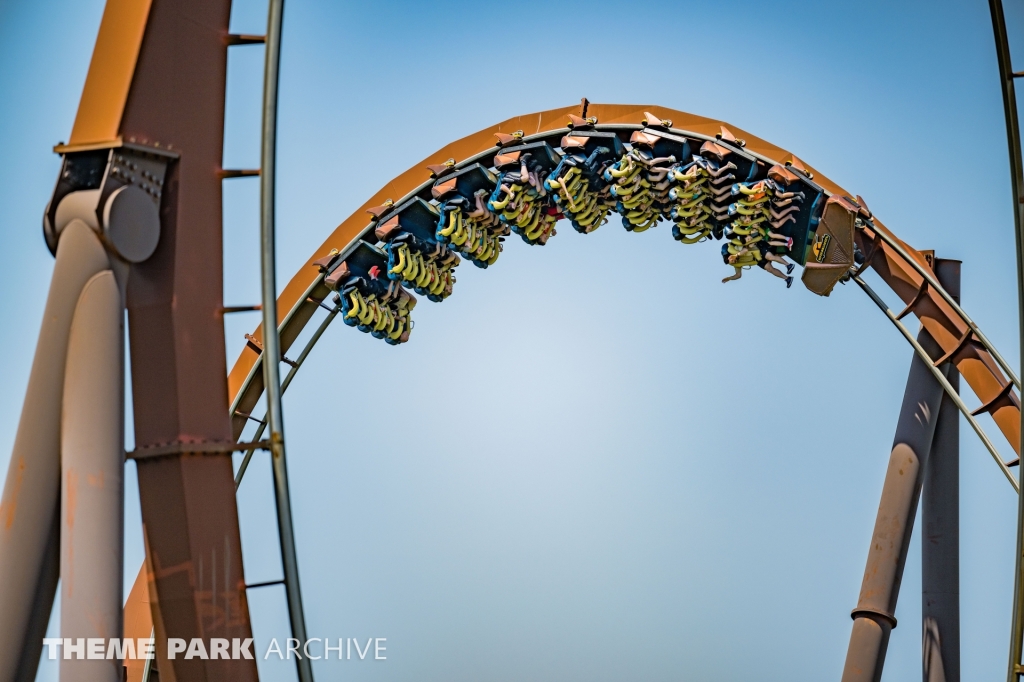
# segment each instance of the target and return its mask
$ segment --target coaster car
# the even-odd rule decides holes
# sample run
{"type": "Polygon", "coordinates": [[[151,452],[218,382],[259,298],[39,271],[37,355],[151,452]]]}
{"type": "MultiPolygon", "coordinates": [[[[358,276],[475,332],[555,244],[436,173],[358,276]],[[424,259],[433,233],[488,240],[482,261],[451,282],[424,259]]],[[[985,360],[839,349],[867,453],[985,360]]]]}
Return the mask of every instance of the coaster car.
{"type": "Polygon", "coordinates": [[[386,253],[365,242],[360,242],[344,260],[331,256],[332,261],[337,261],[326,274],[324,282],[329,288],[338,292],[342,307],[341,316],[346,325],[351,326],[393,345],[407,342],[413,325],[410,314],[417,300],[403,288],[399,281],[389,279],[386,275],[388,257],[386,253]]]}
{"type": "Polygon", "coordinates": [[[805,286],[814,293],[824,296],[828,296],[836,284],[847,276],[850,269],[854,264],[854,234],[861,217],[870,217],[867,209],[848,197],[833,195],[826,202],[821,216],[806,255],[806,262],[802,280],[805,286]]]}

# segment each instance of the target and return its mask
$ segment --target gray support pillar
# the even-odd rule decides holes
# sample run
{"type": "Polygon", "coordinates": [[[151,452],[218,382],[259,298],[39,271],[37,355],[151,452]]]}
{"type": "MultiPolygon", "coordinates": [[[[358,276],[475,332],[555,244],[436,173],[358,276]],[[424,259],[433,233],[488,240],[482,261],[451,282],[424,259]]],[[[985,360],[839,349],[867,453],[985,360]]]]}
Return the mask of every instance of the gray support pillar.
{"type": "Polygon", "coordinates": [[[60,460],[61,407],[68,340],[73,313],[80,293],[86,282],[97,273],[110,268],[108,258],[95,233],[81,220],[73,220],[62,232],[32,367],[0,504],[0,682],[30,682],[34,679],[57,583],[59,550],[58,523],[61,467],[60,460]]]}
{"type": "MultiPolygon", "coordinates": [[[[895,610],[928,456],[931,449],[943,391],[922,360],[915,354],[913,358],[883,488],[857,607],[852,612],[854,623],[842,678],[843,682],[876,682],[880,680],[890,633],[896,625],[895,610]]],[[[938,346],[927,332],[922,330],[917,338],[927,352],[936,358],[940,353],[938,346]]]]}
{"type": "MultiPolygon", "coordinates": [[[[922,561],[923,681],[928,682],[960,682],[959,547],[959,436],[960,414],[952,400],[944,394],[922,489],[922,561]]],[[[936,271],[940,282],[956,301],[960,300],[960,261],[936,260],[936,271]]],[[[953,387],[959,391],[959,373],[950,365],[947,376],[953,387]]]]}
{"type": "MultiPolygon", "coordinates": [[[[89,279],[78,299],[70,332],[63,396],[60,556],[61,597],[60,637],[87,645],[89,638],[100,638],[106,651],[107,640],[122,634],[124,414],[123,391],[124,384],[123,367],[124,312],[121,293],[112,271],[106,270],[89,279]]],[[[61,658],[60,679],[64,682],[121,682],[123,672],[121,659],[90,659],[83,650],[81,658],[61,658]]]]}

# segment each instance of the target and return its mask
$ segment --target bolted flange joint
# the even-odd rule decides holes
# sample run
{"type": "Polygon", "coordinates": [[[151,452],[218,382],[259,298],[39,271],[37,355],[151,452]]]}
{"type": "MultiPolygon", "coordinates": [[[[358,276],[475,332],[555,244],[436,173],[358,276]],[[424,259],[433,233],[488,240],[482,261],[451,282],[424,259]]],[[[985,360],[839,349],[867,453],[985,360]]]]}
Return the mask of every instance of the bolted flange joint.
{"type": "Polygon", "coordinates": [[[107,248],[119,258],[130,263],[139,263],[149,258],[157,248],[160,235],[160,209],[169,167],[178,155],[163,149],[117,142],[110,145],[85,148],[57,147],[63,158],[61,170],[51,199],[44,212],[43,231],[47,245],[54,255],[62,230],[73,220],[79,219],[96,231],[107,248]]]}

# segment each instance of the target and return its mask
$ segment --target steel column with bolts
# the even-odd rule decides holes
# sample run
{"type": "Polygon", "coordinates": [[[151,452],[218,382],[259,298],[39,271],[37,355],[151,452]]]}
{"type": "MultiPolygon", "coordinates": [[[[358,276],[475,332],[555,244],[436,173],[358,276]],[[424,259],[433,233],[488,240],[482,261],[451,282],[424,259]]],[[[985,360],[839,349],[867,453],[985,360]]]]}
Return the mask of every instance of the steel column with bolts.
{"type": "Polygon", "coordinates": [[[125,142],[171,150],[178,155],[167,169],[160,206],[160,241],[150,258],[132,266],[127,295],[136,459],[147,562],[148,589],[157,641],[158,667],[161,677],[183,682],[229,679],[242,682],[258,679],[254,660],[168,658],[166,638],[251,638],[230,449],[234,445],[229,424],[223,323],[222,152],[230,0],[108,0],[67,150],[125,142]]]}
{"type": "MultiPolygon", "coordinates": [[[[960,415],[957,407],[948,395],[943,395],[930,455],[927,463],[921,496],[922,518],[922,651],[923,681],[928,682],[960,682],[959,541],[959,435],[960,415]]],[[[935,267],[939,282],[956,301],[960,301],[960,261],[937,259],[935,267]]],[[[959,374],[954,367],[949,367],[947,376],[951,385],[959,391],[959,374]]]]}
{"type": "MultiPolygon", "coordinates": [[[[842,678],[843,682],[876,682],[880,680],[890,634],[896,625],[895,610],[926,465],[933,441],[943,390],[921,358],[914,354],[884,483],[857,607],[852,612],[854,623],[842,678]]],[[[939,348],[928,332],[922,329],[918,337],[919,342],[933,358],[941,355],[939,348]]]]}
{"type": "Polygon", "coordinates": [[[60,460],[61,406],[65,380],[65,362],[74,310],[83,287],[95,274],[110,268],[110,262],[96,234],[81,220],[73,220],[61,235],[42,322],[0,505],[0,682],[30,682],[34,680],[58,581],[60,548],[59,523],[61,465],[60,460]]]}
{"type": "MultiPolygon", "coordinates": [[[[79,641],[100,638],[105,652],[108,639],[122,633],[124,420],[123,327],[124,312],[121,291],[111,269],[96,274],[87,282],[78,299],[70,331],[63,395],[61,441],[61,488],[60,565],[61,587],[60,636],[66,640],[79,641]]],[[[60,679],[70,681],[121,682],[123,675],[122,661],[115,658],[97,660],[85,657],[60,660],[60,679]]]]}

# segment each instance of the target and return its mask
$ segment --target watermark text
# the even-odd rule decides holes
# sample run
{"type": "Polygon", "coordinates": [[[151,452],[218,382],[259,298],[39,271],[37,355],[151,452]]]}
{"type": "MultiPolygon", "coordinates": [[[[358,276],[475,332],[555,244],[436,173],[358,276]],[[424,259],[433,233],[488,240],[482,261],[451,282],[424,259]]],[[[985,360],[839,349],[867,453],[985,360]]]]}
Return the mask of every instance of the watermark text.
{"type": "MultiPolygon", "coordinates": [[[[282,642],[275,638],[270,640],[262,656],[264,660],[276,657],[281,660],[303,659],[320,660],[387,660],[387,638],[369,637],[364,642],[359,638],[313,638],[303,641],[289,637],[282,642]]],[[[72,638],[43,638],[49,660],[107,659],[128,660],[151,659],[156,658],[156,643],[154,638],[72,638]]],[[[200,639],[167,638],[166,649],[168,659],[234,659],[254,659],[253,638],[220,638],[200,639]]]]}

